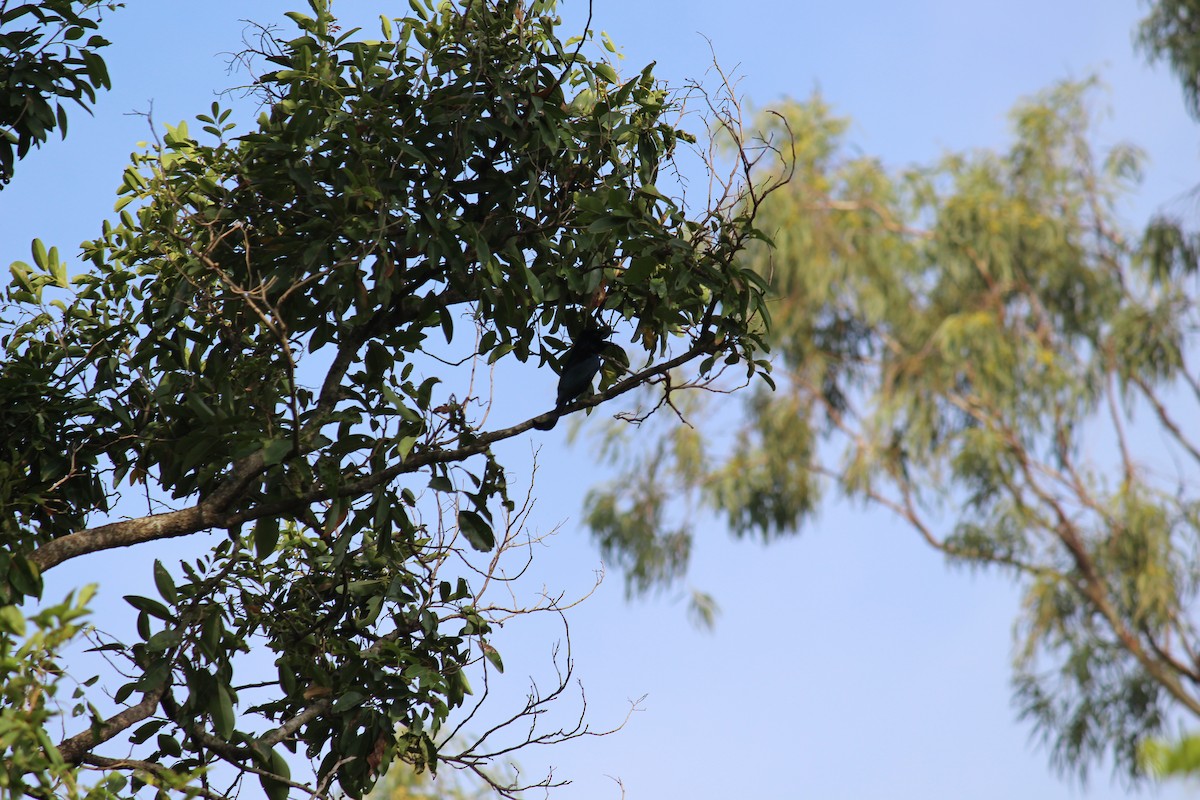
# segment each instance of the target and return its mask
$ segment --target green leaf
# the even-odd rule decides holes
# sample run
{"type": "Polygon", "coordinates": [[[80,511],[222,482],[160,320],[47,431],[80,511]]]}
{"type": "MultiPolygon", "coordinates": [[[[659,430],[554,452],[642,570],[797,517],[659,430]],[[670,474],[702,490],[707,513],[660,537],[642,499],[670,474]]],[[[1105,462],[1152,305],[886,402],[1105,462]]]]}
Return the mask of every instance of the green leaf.
{"type": "MultiPolygon", "coordinates": [[[[287,800],[290,796],[291,787],[287,784],[264,775],[260,775],[260,783],[268,800],[287,800]]],[[[289,766],[285,758],[276,749],[271,749],[268,756],[268,767],[271,772],[285,779],[290,779],[291,775],[289,766]]]]}
{"type": "Polygon", "coordinates": [[[278,543],[280,531],[280,523],[278,518],[273,516],[265,516],[256,521],[254,531],[254,542],[256,554],[260,560],[265,559],[275,552],[278,543]]]}
{"type": "Polygon", "coordinates": [[[26,291],[31,292],[35,291],[35,287],[30,279],[31,267],[24,262],[16,261],[10,265],[10,272],[12,276],[13,282],[26,291]]]}
{"type": "Polygon", "coordinates": [[[153,720],[140,726],[130,734],[129,740],[136,744],[143,743],[160,730],[167,724],[166,720],[153,720]]]}
{"type": "Polygon", "coordinates": [[[595,73],[609,83],[616,83],[619,79],[617,73],[610,65],[602,63],[597,63],[592,66],[595,73]]]}
{"type": "Polygon", "coordinates": [[[26,620],[19,607],[12,605],[0,606],[0,630],[16,636],[24,636],[26,631],[26,620]]]}
{"type": "Polygon", "coordinates": [[[175,605],[178,599],[176,587],[169,573],[159,560],[155,560],[153,570],[154,580],[157,588],[161,596],[171,605],[175,605]]]}
{"type": "Polygon", "coordinates": [[[32,242],[32,254],[35,264],[44,271],[48,271],[49,260],[47,251],[43,242],[39,239],[34,238],[32,242]]]}
{"type": "Polygon", "coordinates": [[[416,436],[407,436],[401,438],[397,444],[396,448],[397,454],[402,462],[412,451],[418,439],[416,436]]]}
{"type": "Polygon", "coordinates": [[[292,452],[293,446],[292,440],[288,439],[271,439],[262,441],[262,451],[265,466],[273,466],[282,462],[292,452]]]}
{"type": "Polygon", "coordinates": [[[173,737],[165,733],[157,735],[157,743],[159,751],[165,755],[173,757],[180,757],[182,754],[182,748],[179,742],[173,737]]]}
{"type": "Polygon", "coordinates": [[[670,202],[670,198],[661,193],[654,184],[646,183],[638,189],[638,193],[654,198],[670,202]]]}
{"type": "Polygon", "coordinates": [[[360,705],[366,700],[366,695],[360,691],[354,690],[350,690],[340,695],[333,704],[331,710],[335,713],[342,713],[360,705]]]}
{"type": "Polygon", "coordinates": [[[466,537],[469,543],[477,550],[485,552],[492,550],[495,545],[495,538],[491,526],[485,521],[481,515],[474,511],[464,509],[459,511],[458,517],[459,529],[466,537]]]}
{"type": "Polygon", "coordinates": [[[222,739],[228,739],[234,731],[235,716],[232,699],[226,686],[218,683],[215,691],[208,696],[208,711],[212,719],[215,731],[222,739]]]}
{"type": "Polygon", "coordinates": [[[621,280],[626,283],[632,285],[640,284],[647,280],[659,263],[658,259],[648,256],[641,256],[631,259],[629,266],[621,275],[621,280]]]}
{"type": "Polygon", "coordinates": [[[66,271],[66,265],[60,261],[58,252],[56,247],[51,247],[47,256],[48,260],[49,271],[55,280],[55,284],[61,288],[68,288],[69,282],[66,271]]]}
{"type": "Polygon", "coordinates": [[[167,607],[155,600],[144,597],[132,595],[127,595],[123,598],[137,610],[142,611],[165,621],[175,622],[177,619],[167,607]]]}
{"type": "Polygon", "coordinates": [[[485,655],[488,660],[500,673],[504,673],[504,666],[500,655],[496,648],[485,642],[481,642],[481,646],[485,655]]]}
{"type": "Polygon", "coordinates": [[[1148,772],[1160,778],[1172,776],[1187,777],[1200,775],[1200,737],[1193,734],[1181,736],[1178,740],[1151,739],[1140,744],[1139,761],[1148,772]]]}
{"type": "Polygon", "coordinates": [[[193,410],[198,418],[204,423],[215,421],[217,415],[210,405],[196,392],[188,392],[185,397],[185,402],[187,406],[193,410]]]}
{"type": "Polygon", "coordinates": [[[137,684],[134,682],[129,682],[118,688],[113,697],[114,702],[121,704],[125,702],[133,693],[137,688],[137,684]]]}
{"type": "Polygon", "coordinates": [[[182,641],[182,634],[176,629],[170,628],[159,631],[148,638],[145,645],[147,652],[154,653],[160,653],[177,647],[182,641]]]}
{"type": "Polygon", "coordinates": [[[541,303],[544,299],[544,289],[538,278],[528,266],[524,264],[523,269],[525,277],[529,290],[531,299],[536,303],[541,303]]]}
{"type": "Polygon", "coordinates": [[[303,30],[312,31],[316,29],[316,21],[312,18],[302,13],[294,11],[288,11],[283,14],[291,19],[296,26],[303,30]]]}
{"type": "Polygon", "coordinates": [[[613,230],[626,225],[629,221],[629,217],[607,215],[599,218],[589,224],[586,230],[590,233],[600,233],[613,230]]]}
{"type": "Polygon", "coordinates": [[[8,577],[10,585],[18,592],[24,595],[33,597],[40,596],[42,583],[39,569],[30,559],[24,556],[14,555],[9,566],[8,577]]]}
{"type": "Polygon", "coordinates": [[[438,312],[439,316],[439,320],[447,343],[452,341],[454,327],[453,320],[453,310],[449,307],[441,307],[438,312]]]}

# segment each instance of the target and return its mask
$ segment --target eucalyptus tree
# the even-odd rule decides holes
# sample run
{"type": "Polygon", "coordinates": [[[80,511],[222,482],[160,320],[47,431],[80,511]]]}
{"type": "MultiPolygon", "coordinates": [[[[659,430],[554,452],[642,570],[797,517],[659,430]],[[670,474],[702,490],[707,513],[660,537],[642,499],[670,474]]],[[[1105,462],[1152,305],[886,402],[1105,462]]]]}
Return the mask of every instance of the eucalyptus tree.
{"type": "Polygon", "coordinates": [[[1125,145],[1095,152],[1087,83],[1063,83],[1014,108],[1014,140],[1006,150],[952,154],[929,166],[890,171],[873,158],[846,153],[846,125],[820,97],[788,105],[762,123],[768,131],[786,122],[796,138],[796,179],[764,202],[758,221],[777,247],[751,247],[740,260],[772,285],[770,341],[779,391],[752,391],[739,418],[722,409],[715,425],[703,403],[691,409],[690,426],[665,424],[639,448],[619,430],[603,445],[627,472],[590,495],[588,517],[603,549],[626,565],[634,593],[677,580],[684,573],[695,527],[708,519],[681,509],[708,509],[736,535],[774,539],[803,529],[829,491],[889,511],[954,564],[1003,571],[1023,587],[1014,683],[1017,706],[1047,740],[1056,765],[1081,771],[1110,755],[1129,774],[1141,774],[1140,745],[1158,735],[1170,718],[1200,718],[1200,633],[1197,629],[1200,438],[1200,374],[1195,363],[1200,304],[1196,280],[1200,241],[1182,220],[1157,218],[1141,233],[1122,223],[1115,209],[1140,176],[1141,151],[1125,145]]]}

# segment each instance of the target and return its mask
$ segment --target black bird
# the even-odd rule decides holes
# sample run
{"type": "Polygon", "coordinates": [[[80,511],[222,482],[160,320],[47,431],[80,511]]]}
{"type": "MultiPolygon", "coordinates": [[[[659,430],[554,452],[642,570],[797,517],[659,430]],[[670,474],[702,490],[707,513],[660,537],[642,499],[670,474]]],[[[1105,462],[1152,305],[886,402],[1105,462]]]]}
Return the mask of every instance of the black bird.
{"type": "Polygon", "coordinates": [[[534,427],[540,430],[550,430],[555,426],[563,408],[591,388],[593,381],[601,366],[600,352],[605,348],[607,338],[612,334],[612,328],[605,326],[585,328],[574,340],[563,359],[554,412],[554,416],[548,421],[535,423],[534,427]]]}

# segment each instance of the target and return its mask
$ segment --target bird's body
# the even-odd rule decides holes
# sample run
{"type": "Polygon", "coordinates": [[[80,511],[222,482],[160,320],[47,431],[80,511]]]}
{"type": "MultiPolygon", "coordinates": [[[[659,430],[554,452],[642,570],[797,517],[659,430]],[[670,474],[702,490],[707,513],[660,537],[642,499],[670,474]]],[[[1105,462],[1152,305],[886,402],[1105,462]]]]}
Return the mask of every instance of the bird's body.
{"type": "Polygon", "coordinates": [[[586,328],[577,336],[563,358],[556,398],[555,415],[547,422],[534,424],[539,430],[549,430],[553,428],[563,408],[591,388],[593,381],[601,366],[600,352],[606,345],[606,340],[612,331],[609,327],[586,328]]]}

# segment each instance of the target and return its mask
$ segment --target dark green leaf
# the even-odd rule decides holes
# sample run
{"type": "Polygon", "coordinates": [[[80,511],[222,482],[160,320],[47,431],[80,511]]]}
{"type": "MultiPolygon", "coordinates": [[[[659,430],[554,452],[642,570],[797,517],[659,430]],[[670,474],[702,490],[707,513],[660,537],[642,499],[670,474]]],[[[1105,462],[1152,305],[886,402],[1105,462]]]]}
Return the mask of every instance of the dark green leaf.
{"type": "Polygon", "coordinates": [[[208,705],[207,709],[211,717],[215,731],[222,739],[229,739],[233,732],[235,723],[235,715],[232,698],[227,688],[222,684],[218,683],[214,691],[207,697],[208,705]]]}
{"type": "Polygon", "coordinates": [[[254,529],[254,537],[255,551],[259,559],[265,559],[274,553],[278,543],[280,531],[280,524],[279,519],[273,516],[265,516],[256,521],[254,529]]]}
{"type": "Polygon", "coordinates": [[[289,456],[293,448],[293,441],[285,439],[272,439],[263,441],[262,446],[263,459],[266,466],[272,466],[280,463],[289,456]]]}
{"type": "Polygon", "coordinates": [[[355,690],[349,690],[338,697],[334,703],[331,710],[335,713],[342,713],[360,705],[365,701],[366,697],[363,693],[355,690]]]}
{"type": "Polygon", "coordinates": [[[127,595],[123,598],[134,608],[163,620],[173,622],[177,621],[176,617],[168,608],[158,601],[148,598],[132,595],[127,595]]]}
{"type": "Polygon", "coordinates": [[[161,597],[170,604],[175,605],[177,601],[177,591],[174,582],[169,573],[159,560],[155,560],[153,570],[154,580],[161,597]]]}
{"type": "Polygon", "coordinates": [[[491,526],[485,521],[481,515],[474,511],[463,509],[458,512],[459,528],[474,549],[485,552],[492,550],[495,545],[495,538],[491,526]]]}

